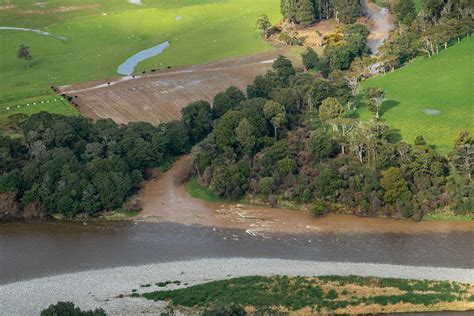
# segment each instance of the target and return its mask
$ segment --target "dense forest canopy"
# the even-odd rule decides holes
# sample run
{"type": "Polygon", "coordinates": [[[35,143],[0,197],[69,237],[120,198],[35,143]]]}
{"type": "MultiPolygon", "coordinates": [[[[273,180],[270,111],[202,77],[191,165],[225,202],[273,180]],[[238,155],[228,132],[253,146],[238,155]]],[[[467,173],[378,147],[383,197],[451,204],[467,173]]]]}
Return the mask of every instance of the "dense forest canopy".
{"type": "MultiPolygon", "coordinates": [[[[48,214],[58,213],[68,216],[84,213],[94,215],[102,211],[110,211],[120,208],[132,194],[138,190],[142,181],[149,176],[149,170],[176,156],[187,152],[193,144],[201,140],[211,130],[213,118],[209,102],[194,102],[182,109],[182,121],[174,121],[156,126],[146,123],[132,123],[125,125],[118,125],[111,120],[100,120],[96,122],[77,116],[70,117],[43,112],[29,117],[18,115],[15,119],[19,128],[20,137],[12,138],[4,135],[0,135],[0,193],[0,218],[36,217],[48,214]]],[[[140,207],[131,204],[131,208],[140,207]]]]}
{"type": "MultiPolygon", "coordinates": [[[[316,213],[324,213],[328,208],[335,209],[340,208],[363,215],[385,215],[420,219],[427,212],[442,207],[451,207],[459,212],[471,212],[474,201],[473,170],[474,140],[463,130],[454,142],[452,153],[447,158],[442,156],[420,136],[414,146],[401,142],[397,131],[391,129],[377,116],[367,122],[351,118],[351,110],[346,108],[353,96],[341,72],[335,71],[326,79],[312,76],[293,67],[287,58],[281,57],[274,63],[274,70],[257,79],[248,88],[249,99],[230,109],[215,122],[213,132],[195,149],[195,167],[201,183],[209,187],[222,198],[237,199],[247,195],[260,197],[274,206],[290,203],[310,205],[316,213]]],[[[381,97],[380,91],[374,91],[374,96],[367,96],[368,100],[381,97]]]]}
{"type": "Polygon", "coordinates": [[[280,6],[283,17],[292,22],[303,25],[309,25],[319,20],[332,18],[334,17],[338,22],[347,23],[354,23],[361,13],[361,6],[359,1],[349,0],[281,0],[280,6]]]}

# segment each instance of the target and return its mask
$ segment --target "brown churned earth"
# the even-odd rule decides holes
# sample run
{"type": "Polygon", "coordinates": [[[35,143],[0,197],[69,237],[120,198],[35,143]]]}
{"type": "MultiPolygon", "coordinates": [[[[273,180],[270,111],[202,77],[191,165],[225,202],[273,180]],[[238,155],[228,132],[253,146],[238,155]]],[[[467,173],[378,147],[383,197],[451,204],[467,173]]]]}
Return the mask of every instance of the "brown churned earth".
{"type": "Polygon", "coordinates": [[[186,156],[179,159],[168,172],[163,173],[157,178],[146,183],[139,196],[143,206],[143,210],[139,220],[155,222],[171,222],[189,225],[198,225],[240,229],[244,230],[250,235],[268,236],[272,233],[289,233],[293,234],[337,232],[344,233],[382,233],[386,232],[415,234],[416,233],[432,233],[465,232],[474,231],[474,221],[429,221],[415,222],[411,220],[399,220],[384,218],[363,218],[355,216],[334,214],[320,218],[316,218],[306,211],[282,209],[275,209],[267,207],[221,202],[207,202],[191,197],[179,179],[190,162],[190,157],[186,156]]]}
{"type": "Polygon", "coordinates": [[[59,87],[58,91],[72,97],[72,102],[82,115],[93,119],[110,118],[119,123],[125,123],[139,121],[154,123],[160,123],[180,118],[180,110],[191,102],[199,100],[212,101],[215,95],[233,85],[245,91],[248,84],[252,83],[256,76],[264,74],[270,69],[275,58],[285,53],[287,49],[281,48],[272,51],[228,59],[201,65],[161,70],[134,77],[120,77],[105,79],[59,87]]]}

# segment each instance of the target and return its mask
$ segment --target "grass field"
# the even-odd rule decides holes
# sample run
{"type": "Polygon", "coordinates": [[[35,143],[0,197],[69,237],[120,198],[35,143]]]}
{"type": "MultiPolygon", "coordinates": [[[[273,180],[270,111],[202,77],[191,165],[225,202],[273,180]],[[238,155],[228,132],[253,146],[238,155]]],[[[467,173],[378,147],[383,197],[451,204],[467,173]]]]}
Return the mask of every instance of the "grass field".
{"type": "MultiPolygon", "coordinates": [[[[389,2],[389,0],[374,0],[373,2],[379,6],[382,7],[387,7],[389,2]]],[[[416,8],[416,9],[418,13],[421,9],[421,0],[414,0],[414,1],[416,8]]]]}
{"type": "Polygon", "coordinates": [[[203,201],[214,202],[222,200],[213,192],[209,189],[203,186],[198,183],[196,178],[191,179],[193,180],[188,181],[185,185],[186,190],[191,196],[195,198],[205,200],[203,201]]]}
{"type": "Polygon", "coordinates": [[[0,112],[5,113],[4,108],[11,107],[12,103],[27,99],[32,101],[50,95],[48,91],[50,86],[67,84],[117,75],[116,69],[124,60],[138,52],[168,40],[171,44],[163,53],[138,65],[136,71],[174,66],[195,64],[272,49],[272,47],[263,41],[255,27],[255,21],[260,14],[267,13],[273,22],[279,19],[279,9],[278,0],[160,0],[143,0],[144,6],[131,5],[125,0],[96,1],[88,0],[53,0],[41,5],[37,1],[14,1],[14,8],[0,10],[1,26],[23,27],[39,29],[67,39],[63,40],[49,36],[44,36],[29,32],[0,30],[0,112]],[[16,57],[16,49],[21,43],[30,46],[34,58],[31,67],[27,68],[16,57]],[[183,19],[177,20],[178,15],[183,19]]]}
{"type": "MultiPolygon", "coordinates": [[[[470,37],[431,58],[421,58],[389,74],[374,77],[362,83],[362,87],[376,86],[387,90],[387,99],[382,117],[392,127],[399,130],[402,137],[405,141],[413,143],[417,135],[423,135],[428,143],[435,145],[438,150],[445,154],[452,148],[453,140],[460,129],[467,129],[474,135],[474,66],[472,53],[474,49],[474,38],[470,37]],[[440,111],[438,115],[427,114],[423,111],[430,110],[440,111]]],[[[368,118],[371,114],[367,108],[362,107],[359,111],[361,118],[368,118]]]]}
{"type": "MultiPolygon", "coordinates": [[[[444,281],[410,280],[403,279],[348,276],[299,277],[276,276],[270,277],[251,276],[211,282],[174,290],[164,290],[141,294],[145,298],[156,301],[165,300],[170,300],[174,306],[192,308],[196,311],[209,308],[213,309],[220,306],[241,306],[250,311],[268,311],[262,315],[273,314],[269,311],[279,311],[285,313],[292,312],[297,315],[305,315],[317,313],[326,314],[349,314],[430,311],[471,310],[474,305],[473,296],[474,290],[473,285],[444,281]]],[[[133,292],[131,297],[140,297],[139,293],[133,292]]]]}

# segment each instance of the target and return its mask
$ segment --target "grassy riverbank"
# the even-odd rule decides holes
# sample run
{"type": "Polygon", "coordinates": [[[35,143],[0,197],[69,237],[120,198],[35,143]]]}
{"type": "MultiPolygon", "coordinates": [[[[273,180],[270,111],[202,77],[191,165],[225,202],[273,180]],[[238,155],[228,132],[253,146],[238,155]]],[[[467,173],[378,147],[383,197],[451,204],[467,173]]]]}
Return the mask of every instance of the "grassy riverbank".
{"type": "MultiPolygon", "coordinates": [[[[460,310],[472,310],[474,306],[474,287],[470,284],[466,284],[444,281],[408,280],[403,279],[347,276],[298,277],[276,276],[270,277],[250,276],[206,283],[174,290],[157,291],[143,294],[145,298],[157,301],[168,300],[176,307],[182,307],[199,311],[218,308],[222,306],[240,306],[248,312],[263,311],[277,311],[285,313],[368,313],[403,312],[460,310]]],[[[134,297],[140,296],[135,292],[134,297]]]]}
{"type": "Polygon", "coordinates": [[[200,199],[209,202],[217,202],[222,200],[213,192],[208,188],[198,183],[197,178],[193,178],[185,184],[186,191],[194,198],[200,199]]]}
{"type": "Polygon", "coordinates": [[[123,221],[128,220],[135,217],[139,215],[140,211],[133,211],[121,209],[113,211],[102,213],[96,216],[90,216],[86,214],[80,214],[74,217],[70,218],[64,216],[60,214],[53,214],[52,216],[55,220],[66,221],[80,222],[82,221],[91,222],[114,221],[123,221]]]}

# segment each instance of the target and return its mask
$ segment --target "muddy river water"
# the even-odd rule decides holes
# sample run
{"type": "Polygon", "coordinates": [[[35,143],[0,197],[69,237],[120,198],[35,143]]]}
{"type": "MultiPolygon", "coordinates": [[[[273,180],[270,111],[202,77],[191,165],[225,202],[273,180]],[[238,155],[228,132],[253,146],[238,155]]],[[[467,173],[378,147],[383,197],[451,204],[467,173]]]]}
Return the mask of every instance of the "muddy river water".
{"type": "Polygon", "coordinates": [[[143,223],[87,224],[63,224],[59,223],[27,224],[18,223],[0,226],[0,284],[50,275],[94,269],[194,259],[194,258],[243,257],[298,259],[326,261],[386,263],[406,265],[469,268],[474,268],[474,234],[470,232],[426,233],[414,234],[396,233],[307,233],[296,235],[277,233],[270,237],[252,236],[239,229],[183,225],[174,223],[143,223]]]}
{"type": "Polygon", "coordinates": [[[178,180],[190,158],[184,157],[176,162],[171,170],[146,184],[140,196],[144,209],[140,217],[131,222],[113,223],[63,223],[59,222],[39,223],[10,223],[0,225],[0,284],[44,276],[95,269],[204,258],[234,257],[298,259],[324,261],[386,263],[417,266],[474,268],[474,222],[415,222],[336,215],[315,219],[306,212],[222,203],[207,203],[190,197],[178,180]]]}

